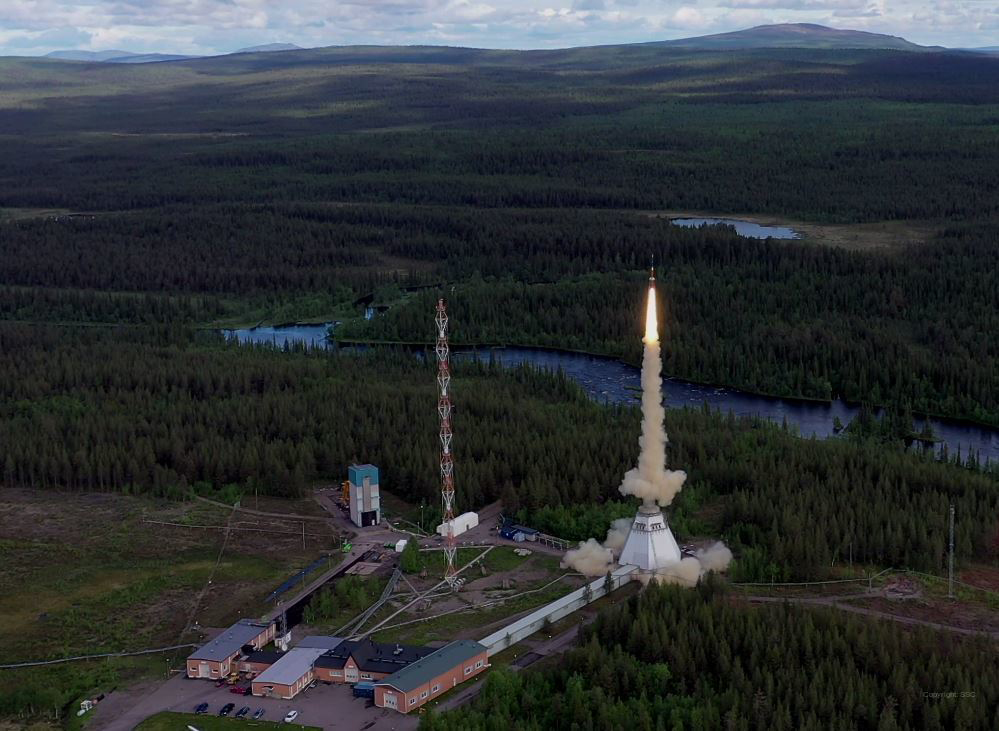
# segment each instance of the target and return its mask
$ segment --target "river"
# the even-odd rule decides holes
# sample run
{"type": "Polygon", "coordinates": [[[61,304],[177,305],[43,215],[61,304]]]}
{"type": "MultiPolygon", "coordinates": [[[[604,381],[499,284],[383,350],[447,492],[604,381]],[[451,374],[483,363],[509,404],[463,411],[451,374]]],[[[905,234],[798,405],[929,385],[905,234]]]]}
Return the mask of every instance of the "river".
{"type": "MultiPolygon", "coordinates": [[[[670,408],[699,407],[706,403],[713,409],[742,416],[758,416],[779,424],[785,421],[804,437],[827,438],[834,435],[833,423],[837,417],[845,426],[858,414],[860,408],[838,399],[828,403],[760,396],[729,388],[718,388],[667,377],[663,381],[666,402],[670,408]]],[[[492,358],[509,367],[525,363],[551,370],[561,370],[583,388],[590,397],[600,402],[619,403],[635,400],[640,386],[639,369],[610,358],[532,348],[454,349],[455,359],[492,358]]],[[[974,450],[981,460],[999,462],[999,430],[948,419],[930,418],[929,423],[934,433],[953,455],[959,450],[965,456],[974,450]]],[[[227,335],[245,343],[269,343],[281,347],[286,343],[300,342],[316,347],[328,347],[328,324],[225,331],[227,335]]],[[[922,429],[924,421],[916,418],[916,430],[922,429]]]]}
{"type": "Polygon", "coordinates": [[[669,221],[674,225],[691,228],[695,228],[706,225],[724,225],[733,227],[738,235],[750,238],[763,239],[767,238],[784,239],[798,239],[802,236],[792,228],[776,226],[764,226],[744,220],[721,218],[676,218],[669,221]]]}

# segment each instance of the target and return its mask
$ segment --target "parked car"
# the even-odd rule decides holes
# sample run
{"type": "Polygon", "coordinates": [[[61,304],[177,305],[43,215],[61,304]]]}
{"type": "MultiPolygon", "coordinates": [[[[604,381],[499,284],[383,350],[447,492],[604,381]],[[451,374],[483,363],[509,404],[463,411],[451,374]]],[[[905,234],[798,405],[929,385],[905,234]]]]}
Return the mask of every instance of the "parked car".
{"type": "Polygon", "coordinates": [[[218,714],[220,716],[228,716],[232,711],[235,707],[235,703],[228,703],[221,708],[218,714]]]}
{"type": "Polygon", "coordinates": [[[252,686],[248,686],[244,688],[243,695],[246,696],[252,695],[252,686]]]}
{"type": "Polygon", "coordinates": [[[299,713],[297,710],[291,710],[286,715],[283,720],[284,723],[290,723],[294,721],[298,717],[299,713]]]}
{"type": "Polygon", "coordinates": [[[242,694],[243,688],[239,686],[234,686],[230,687],[229,692],[234,694],[239,693],[237,694],[242,694]]]}
{"type": "Polygon", "coordinates": [[[252,709],[248,706],[244,706],[236,713],[234,717],[238,719],[241,719],[247,716],[252,709]]]}
{"type": "Polygon", "coordinates": [[[203,702],[196,707],[194,712],[197,714],[203,714],[208,712],[209,706],[208,702],[203,702]]]}
{"type": "Polygon", "coordinates": [[[253,714],[252,718],[255,720],[259,720],[261,718],[265,715],[265,710],[262,708],[258,708],[253,714]]]}
{"type": "Polygon", "coordinates": [[[225,679],[219,678],[215,683],[215,687],[221,687],[225,685],[225,679]]]}

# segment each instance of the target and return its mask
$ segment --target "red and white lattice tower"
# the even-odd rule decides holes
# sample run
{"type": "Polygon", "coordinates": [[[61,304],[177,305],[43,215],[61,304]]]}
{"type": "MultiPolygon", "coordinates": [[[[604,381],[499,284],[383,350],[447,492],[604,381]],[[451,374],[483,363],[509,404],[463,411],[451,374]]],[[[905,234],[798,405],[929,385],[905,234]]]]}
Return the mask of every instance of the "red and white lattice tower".
{"type": "Polygon", "coordinates": [[[440,420],[440,464],[443,522],[445,529],[445,539],[444,552],[445,560],[444,579],[452,590],[456,588],[458,580],[455,564],[456,548],[454,532],[454,495],[451,415],[449,353],[448,334],[448,319],[444,299],[438,299],[435,322],[437,327],[436,353],[438,365],[437,379],[439,392],[438,409],[440,420]]]}

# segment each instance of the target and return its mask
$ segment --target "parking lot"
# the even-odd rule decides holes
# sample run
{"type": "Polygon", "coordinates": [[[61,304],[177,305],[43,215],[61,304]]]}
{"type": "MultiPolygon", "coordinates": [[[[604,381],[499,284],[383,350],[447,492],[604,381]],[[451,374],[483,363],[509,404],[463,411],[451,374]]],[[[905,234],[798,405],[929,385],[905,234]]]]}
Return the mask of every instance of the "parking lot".
{"type": "Polygon", "coordinates": [[[113,693],[95,709],[90,728],[96,731],[130,731],[142,720],[160,711],[192,712],[202,701],[209,704],[208,714],[214,715],[227,703],[235,703],[234,713],[244,706],[250,706],[250,714],[261,707],[266,712],[261,720],[280,721],[292,708],[300,713],[295,723],[339,731],[404,731],[418,727],[418,718],[415,714],[411,717],[371,705],[367,699],[355,698],[349,686],[319,684],[290,700],[237,695],[229,692],[229,686],[216,688],[213,682],[187,679],[182,676],[177,676],[155,687],[113,693]]]}

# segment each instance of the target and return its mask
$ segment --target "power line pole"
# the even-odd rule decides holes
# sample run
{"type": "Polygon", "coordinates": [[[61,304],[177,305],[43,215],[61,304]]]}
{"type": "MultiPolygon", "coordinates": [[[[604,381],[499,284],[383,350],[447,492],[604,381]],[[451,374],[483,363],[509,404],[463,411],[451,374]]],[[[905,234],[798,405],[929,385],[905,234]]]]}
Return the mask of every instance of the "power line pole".
{"type": "Polygon", "coordinates": [[[954,537],[955,533],[954,528],[955,508],[951,503],[949,513],[950,534],[949,541],[949,586],[948,597],[954,600],[954,559],[955,541],[954,537]]]}

